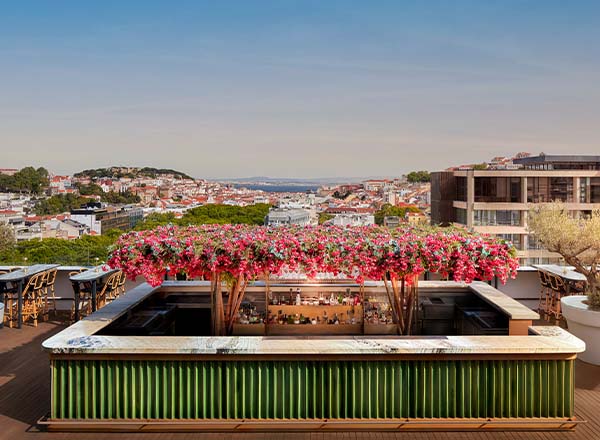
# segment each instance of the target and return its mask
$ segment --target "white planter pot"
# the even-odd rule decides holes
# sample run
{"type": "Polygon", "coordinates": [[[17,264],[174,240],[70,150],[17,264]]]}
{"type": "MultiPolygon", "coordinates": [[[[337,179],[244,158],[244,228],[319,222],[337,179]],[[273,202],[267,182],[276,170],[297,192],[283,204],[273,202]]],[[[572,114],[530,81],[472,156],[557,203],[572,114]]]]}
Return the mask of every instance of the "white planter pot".
{"type": "Polygon", "coordinates": [[[574,295],[561,298],[561,306],[562,312],[567,321],[569,332],[585,342],[586,346],[586,350],[579,355],[579,358],[584,361],[596,365],[600,365],[600,311],[590,310],[587,305],[583,301],[587,300],[587,296],[583,295],[574,295]]]}

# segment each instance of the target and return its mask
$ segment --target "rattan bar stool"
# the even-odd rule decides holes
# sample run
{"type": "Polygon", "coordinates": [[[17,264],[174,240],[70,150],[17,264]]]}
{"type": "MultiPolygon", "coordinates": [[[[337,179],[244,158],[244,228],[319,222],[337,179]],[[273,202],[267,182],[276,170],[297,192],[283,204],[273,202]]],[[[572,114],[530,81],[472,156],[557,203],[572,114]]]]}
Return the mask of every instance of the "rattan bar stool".
{"type": "Polygon", "coordinates": [[[542,271],[538,271],[541,286],[540,290],[538,306],[538,313],[543,316],[549,313],[552,294],[552,290],[549,279],[549,275],[542,271]]]}
{"type": "Polygon", "coordinates": [[[561,306],[560,298],[567,294],[567,287],[564,279],[558,276],[554,275],[549,275],[549,278],[552,291],[552,295],[550,307],[549,314],[554,316],[555,319],[558,320],[562,319],[561,306]]]}

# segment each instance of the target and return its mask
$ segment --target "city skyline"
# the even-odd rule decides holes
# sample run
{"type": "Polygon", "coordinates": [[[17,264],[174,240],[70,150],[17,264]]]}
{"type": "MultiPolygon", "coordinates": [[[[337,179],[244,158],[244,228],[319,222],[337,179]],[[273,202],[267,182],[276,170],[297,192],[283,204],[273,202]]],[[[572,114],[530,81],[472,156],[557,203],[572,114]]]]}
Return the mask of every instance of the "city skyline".
{"type": "Polygon", "coordinates": [[[48,167],[58,173],[73,173],[82,169],[124,164],[173,168],[201,178],[222,179],[258,176],[305,178],[399,175],[415,169],[436,170],[519,151],[593,154],[597,149],[595,130],[600,111],[597,86],[600,32],[595,25],[600,6],[592,2],[504,2],[492,5],[461,1],[452,3],[240,2],[225,3],[183,2],[174,6],[165,2],[80,4],[73,2],[34,3],[16,2],[0,5],[0,95],[0,125],[3,165],[18,168],[31,164],[48,167]]]}

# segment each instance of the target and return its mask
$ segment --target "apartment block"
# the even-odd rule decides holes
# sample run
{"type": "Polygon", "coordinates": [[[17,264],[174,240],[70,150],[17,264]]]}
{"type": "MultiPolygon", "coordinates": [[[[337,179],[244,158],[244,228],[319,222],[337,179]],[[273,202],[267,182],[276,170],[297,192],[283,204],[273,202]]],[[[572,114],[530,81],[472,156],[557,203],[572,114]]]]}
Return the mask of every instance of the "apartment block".
{"type": "Polygon", "coordinates": [[[518,169],[504,170],[495,169],[481,170],[474,169],[446,171],[432,173],[431,186],[431,224],[453,224],[465,226],[470,230],[495,235],[512,241],[518,250],[522,265],[538,264],[559,261],[559,256],[544,249],[527,228],[528,210],[537,204],[560,201],[575,215],[585,215],[596,209],[600,209],[600,156],[558,155],[545,155],[520,158],[513,160],[518,169]]]}

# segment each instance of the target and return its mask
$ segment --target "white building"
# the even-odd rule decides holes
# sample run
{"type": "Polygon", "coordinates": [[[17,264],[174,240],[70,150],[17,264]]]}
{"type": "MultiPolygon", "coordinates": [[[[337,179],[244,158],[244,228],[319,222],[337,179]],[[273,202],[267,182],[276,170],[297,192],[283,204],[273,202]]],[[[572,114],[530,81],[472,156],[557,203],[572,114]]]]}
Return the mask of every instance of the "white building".
{"type": "Polygon", "coordinates": [[[337,214],[333,219],[333,224],[337,226],[367,226],[374,225],[375,223],[374,215],[365,213],[346,213],[342,214],[337,214]]]}
{"type": "Polygon", "coordinates": [[[290,209],[272,208],[265,218],[265,225],[270,226],[298,225],[303,226],[310,224],[311,218],[311,214],[309,210],[301,209],[290,209]]]}

